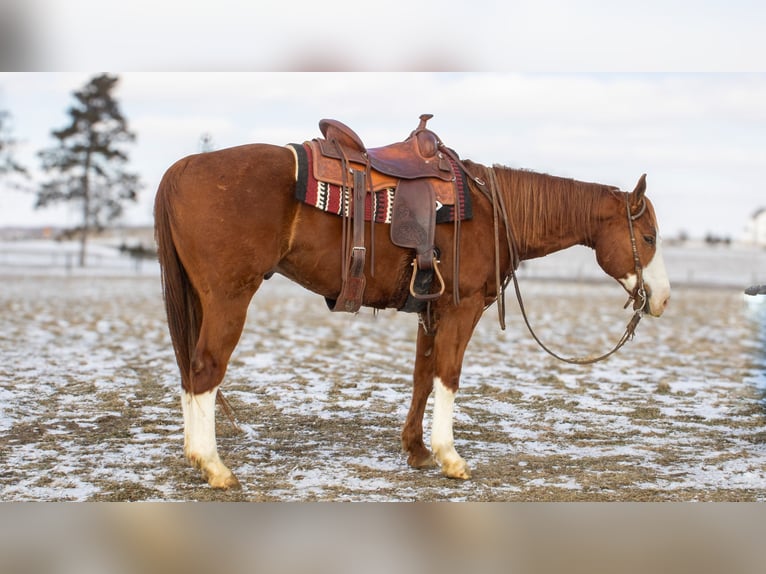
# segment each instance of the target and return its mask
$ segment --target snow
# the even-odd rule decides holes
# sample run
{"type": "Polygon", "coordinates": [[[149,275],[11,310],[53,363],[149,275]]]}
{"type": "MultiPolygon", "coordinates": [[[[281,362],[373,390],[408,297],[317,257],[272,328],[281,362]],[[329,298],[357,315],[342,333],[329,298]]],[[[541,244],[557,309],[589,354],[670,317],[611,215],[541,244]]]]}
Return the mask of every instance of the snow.
{"type": "MultiPolygon", "coordinates": [[[[508,331],[499,331],[494,307],[485,314],[468,348],[455,415],[456,448],[477,472],[468,483],[445,482],[436,471],[412,471],[399,451],[398,436],[409,406],[415,318],[386,311],[375,318],[367,311],[357,316],[328,314],[321,299],[277,276],[266,283],[251,307],[243,339],[233,355],[225,391],[236,405],[242,434],[234,434],[225,418],[219,422],[219,448],[243,483],[242,499],[317,500],[486,500],[522,499],[529,491],[610,492],[615,473],[638,473],[628,481],[631,490],[710,492],[742,489],[766,500],[766,449],[764,445],[764,395],[766,391],[766,305],[763,298],[743,298],[738,286],[756,274],[746,266],[713,288],[681,287],[663,319],[642,321],[635,339],[609,361],[586,368],[563,365],[541,353],[527,335],[509,298],[508,331]],[[582,460],[603,461],[609,466],[582,473],[582,460]],[[339,369],[361,355],[361,366],[355,373],[339,369]],[[496,466],[506,468],[513,476],[494,477],[496,466]]],[[[164,322],[157,268],[116,262],[88,270],[28,267],[6,254],[0,257],[0,465],[0,500],[91,500],[108,495],[121,485],[142,485],[144,500],[182,500],[198,495],[197,475],[182,462],[182,428],[175,362],[164,322]]],[[[587,353],[619,336],[622,296],[611,283],[539,281],[524,281],[531,318],[548,340],[574,354],[587,353]]],[[[714,270],[724,251],[707,255],[705,267],[714,270]]],[[[542,276],[563,270],[526,268],[525,274],[542,276]]],[[[749,262],[760,253],[732,259],[749,262]]],[[[695,251],[689,262],[704,257],[695,251]]]]}

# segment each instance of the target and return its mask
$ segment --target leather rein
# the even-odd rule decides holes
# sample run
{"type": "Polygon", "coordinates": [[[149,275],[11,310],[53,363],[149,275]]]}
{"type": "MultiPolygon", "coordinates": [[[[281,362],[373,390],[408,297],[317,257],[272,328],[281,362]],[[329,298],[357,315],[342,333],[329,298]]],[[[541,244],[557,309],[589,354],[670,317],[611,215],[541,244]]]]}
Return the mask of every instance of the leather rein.
{"type": "Polygon", "coordinates": [[[493,220],[495,251],[495,274],[499,321],[501,329],[505,331],[505,290],[510,280],[513,280],[515,292],[524,321],[533,338],[541,348],[556,359],[572,364],[592,364],[606,359],[618,351],[625,343],[633,338],[638,324],[643,316],[648,300],[643,278],[643,270],[639,257],[633,222],[642,216],[646,209],[646,200],[642,197],[642,207],[635,215],[631,213],[630,194],[626,194],[626,212],[637,283],[624,308],[633,303],[634,314],[628,323],[623,334],[611,350],[597,357],[564,357],[551,350],[539,338],[530,324],[523,301],[516,273],[516,267],[520,262],[517,246],[510,227],[507,210],[503,197],[499,192],[494,170],[489,168],[489,191],[486,183],[478,177],[470,177],[478,185],[483,194],[489,199],[493,209],[493,220]],[[506,241],[510,256],[511,266],[509,275],[503,279],[500,264],[500,239],[499,230],[500,220],[505,228],[506,241]]]}

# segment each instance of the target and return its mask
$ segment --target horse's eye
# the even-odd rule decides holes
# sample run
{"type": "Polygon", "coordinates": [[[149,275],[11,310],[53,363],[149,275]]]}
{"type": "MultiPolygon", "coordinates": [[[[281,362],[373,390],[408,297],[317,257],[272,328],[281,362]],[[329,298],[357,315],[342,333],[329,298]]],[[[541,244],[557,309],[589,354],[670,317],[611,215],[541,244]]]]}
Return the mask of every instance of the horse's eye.
{"type": "Polygon", "coordinates": [[[655,236],[651,235],[644,235],[643,238],[646,243],[650,246],[654,246],[656,244],[656,240],[655,236]]]}

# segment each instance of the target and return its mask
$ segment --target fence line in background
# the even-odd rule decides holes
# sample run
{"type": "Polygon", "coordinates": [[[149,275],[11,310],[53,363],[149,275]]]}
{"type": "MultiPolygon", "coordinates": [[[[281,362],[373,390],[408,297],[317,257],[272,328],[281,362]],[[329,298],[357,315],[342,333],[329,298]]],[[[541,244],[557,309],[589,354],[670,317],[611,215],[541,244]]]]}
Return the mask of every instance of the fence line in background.
{"type": "Polygon", "coordinates": [[[78,250],[60,249],[31,249],[25,248],[17,249],[6,246],[0,249],[0,267],[7,272],[61,272],[66,275],[77,274],[81,272],[116,272],[122,274],[144,274],[156,272],[158,265],[156,259],[131,255],[114,248],[113,252],[105,251],[103,247],[91,252],[86,252],[85,267],[80,267],[79,263],[80,255],[78,250]]]}
{"type": "MultiPolygon", "coordinates": [[[[79,248],[74,245],[35,245],[4,242],[0,244],[0,274],[36,274],[49,273],[67,275],[93,274],[150,275],[159,273],[159,266],[155,256],[142,250],[133,251],[116,247],[94,244],[86,254],[86,268],[79,267],[79,248]]],[[[750,285],[766,283],[766,250],[760,249],[713,248],[705,249],[675,247],[665,250],[665,261],[672,285],[715,287],[744,289],[750,285]]],[[[523,262],[519,270],[519,279],[589,283],[610,280],[597,265],[593,251],[585,248],[577,248],[552,254],[542,258],[523,262]]]]}

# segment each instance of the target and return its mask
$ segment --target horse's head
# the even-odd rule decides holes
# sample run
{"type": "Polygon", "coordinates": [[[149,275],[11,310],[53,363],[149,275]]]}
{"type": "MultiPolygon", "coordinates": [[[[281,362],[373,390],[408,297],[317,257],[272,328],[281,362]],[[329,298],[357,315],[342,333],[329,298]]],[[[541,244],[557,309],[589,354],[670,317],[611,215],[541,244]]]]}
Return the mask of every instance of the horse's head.
{"type": "Polygon", "coordinates": [[[609,202],[609,212],[604,215],[604,220],[595,242],[597,260],[602,269],[620,283],[633,299],[635,309],[641,308],[652,316],[659,317],[665,309],[670,298],[670,286],[662,254],[658,226],[654,209],[651,203],[645,195],[646,187],[646,177],[644,173],[639,180],[633,192],[616,194],[617,201],[609,202]]]}

